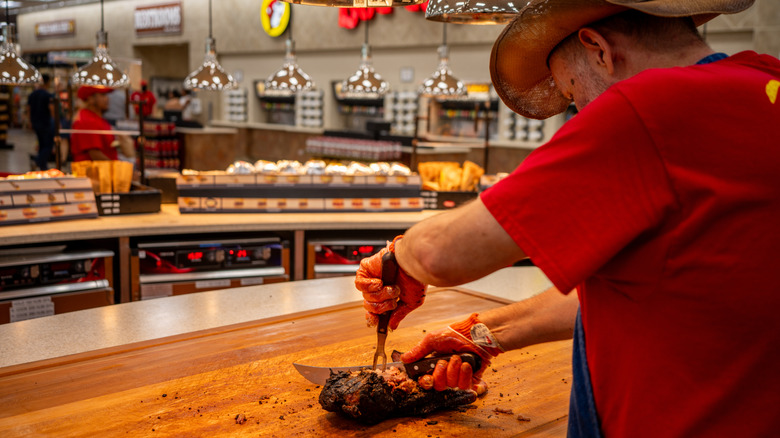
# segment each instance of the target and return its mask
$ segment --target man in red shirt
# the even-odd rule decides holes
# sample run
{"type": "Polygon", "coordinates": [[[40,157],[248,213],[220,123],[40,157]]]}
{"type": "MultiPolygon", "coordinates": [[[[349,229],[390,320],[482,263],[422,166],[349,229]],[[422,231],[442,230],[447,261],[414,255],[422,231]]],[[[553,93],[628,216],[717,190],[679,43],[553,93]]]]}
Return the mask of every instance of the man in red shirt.
{"type": "MultiPolygon", "coordinates": [[[[415,225],[378,255],[362,261],[355,284],[363,293],[369,324],[376,324],[378,314],[391,310],[390,329],[423,302],[426,285],[450,286],[472,281],[528,256],[556,286],[528,300],[477,315],[427,336],[401,358],[408,363],[432,352],[473,351],[488,362],[501,352],[543,342],[574,337],[572,393],[569,420],[569,436],[666,437],[771,436],[777,434],[780,352],[780,324],[776,323],[780,297],[775,280],[780,217],[780,150],[773,132],[780,117],[780,60],[746,51],[732,56],[712,52],[694,28],[717,14],[744,11],[753,1],[702,0],[551,0],[530,3],[496,40],[491,58],[491,77],[499,95],[511,109],[526,117],[545,118],[564,111],[572,101],[579,111],[547,144],[534,151],[511,175],[480,195],[478,200],[415,225]],[[399,268],[395,287],[381,284],[382,255],[393,252],[399,268]]],[[[439,364],[434,372],[435,388],[468,387],[484,393],[483,368],[476,370],[455,360],[439,364]]]]}
{"type": "MultiPolygon", "coordinates": [[[[136,102],[143,101],[144,103],[140,106],[143,112],[144,118],[149,118],[153,113],[156,102],[155,94],[148,90],[148,85],[146,81],[141,81],[141,91],[135,91],[132,93],[130,98],[132,102],[136,102]]],[[[135,114],[139,114],[139,105],[134,105],[135,114]]]]}
{"type": "MultiPolygon", "coordinates": [[[[74,118],[72,126],[72,130],[97,131],[110,131],[113,127],[101,116],[109,107],[108,93],[113,92],[111,88],[87,86],[81,86],[76,94],[84,103],[84,107],[80,109],[74,118]]],[[[118,160],[118,154],[114,136],[110,134],[86,133],[73,133],[70,138],[72,159],[74,161],[118,160]]]]}

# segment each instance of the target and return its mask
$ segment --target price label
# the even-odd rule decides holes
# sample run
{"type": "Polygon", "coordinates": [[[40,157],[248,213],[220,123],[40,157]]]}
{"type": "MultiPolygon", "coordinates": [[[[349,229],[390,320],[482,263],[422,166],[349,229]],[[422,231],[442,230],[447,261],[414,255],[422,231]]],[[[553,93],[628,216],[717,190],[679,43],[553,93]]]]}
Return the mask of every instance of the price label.
{"type": "Polygon", "coordinates": [[[53,303],[50,296],[46,296],[44,297],[39,297],[12,301],[12,305],[10,309],[10,322],[14,322],[37,318],[46,316],[50,316],[55,314],[53,303]]]}

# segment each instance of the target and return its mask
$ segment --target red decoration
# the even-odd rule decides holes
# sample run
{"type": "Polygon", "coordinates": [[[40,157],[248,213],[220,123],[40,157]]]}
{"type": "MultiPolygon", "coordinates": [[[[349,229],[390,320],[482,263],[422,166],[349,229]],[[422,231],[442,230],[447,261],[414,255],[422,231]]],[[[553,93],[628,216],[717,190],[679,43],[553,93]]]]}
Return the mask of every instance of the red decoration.
{"type": "Polygon", "coordinates": [[[407,6],[404,8],[412,12],[425,12],[427,8],[428,4],[428,1],[425,2],[421,4],[418,4],[407,6]]]}
{"type": "MultiPolygon", "coordinates": [[[[360,21],[368,21],[373,19],[376,14],[385,15],[393,14],[393,7],[380,7],[378,8],[340,8],[339,11],[338,25],[343,28],[350,29],[355,29],[358,25],[360,21]]],[[[428,2],[426,1],[425,3],[411,6],[405,6],[406,9],[413,12],[423,12],[426,10],[428,2]]]]}

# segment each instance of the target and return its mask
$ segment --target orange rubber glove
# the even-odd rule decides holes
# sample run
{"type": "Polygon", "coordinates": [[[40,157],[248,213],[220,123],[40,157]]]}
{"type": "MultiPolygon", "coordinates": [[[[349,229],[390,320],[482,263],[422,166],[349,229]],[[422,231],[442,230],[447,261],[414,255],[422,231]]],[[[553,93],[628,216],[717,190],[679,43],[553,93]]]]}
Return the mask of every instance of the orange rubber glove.
{"type": "Polygon", "coordinates": [[[392,311],[391,317],[389,321],[389,328],[394,331],[401,321],[412,311],[424,303],[427,286],[411,277],[398,266],[394,285],[385,285],[382,281],[382,257],[388,252],[394,253],[395,242],[404,236],[397,236],[392,242],[388,242],[387,247],[370,257],[364,258],[361,262],[356,274],[355,286],[363,295],[368,327],[376,326],[378,322],[378,315],[388,311],[392,311]]]}
{"type": "Polygon", "coordinates": [[[487,385],[482,379],[483,372],[490,364],[492,359],[504,351],[487,327],[479,321],[478,314],[474,313],[465,320],[451,325],[441,330],[428,333],[424,336],[420,343],[399,357],[405,364],[422,359],[432,353],[442,354],[470,352],[480,356],[482,360],[481,367],[477,370],[473,370],[470,364],[462,362],[457,355],[448,362],[441,359],[433,370],[433,388],[440,391],[450,388],[470,389],[481,395],[487,391],[487,385]]]}

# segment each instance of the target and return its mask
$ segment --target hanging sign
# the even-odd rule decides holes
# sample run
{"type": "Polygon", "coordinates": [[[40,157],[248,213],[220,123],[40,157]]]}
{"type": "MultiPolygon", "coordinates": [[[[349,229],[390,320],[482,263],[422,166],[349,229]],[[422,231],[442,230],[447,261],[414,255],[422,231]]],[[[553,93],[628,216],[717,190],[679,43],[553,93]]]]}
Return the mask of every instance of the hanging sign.
{"type": "Polygon", "coordinates": [[[263,0],[261,7],[261,21],[263,29],[270,37],[277,37],[283,34],[286,30],[290,21],[291,13],[290,4],[279,0],[263,0]]]}
{"type": "Polygon", "coordinates": [[[35,24],[35,34],[37,39],[41,39],[55,37],[75,36],[75,20],[71,19],[69,20],[61,20],[38,23],[35,24]]]}
{"type": "Polygon", "coordinates": [[[181,2],[172,3],[149,6],[136,7],[134,14],[134,25],[136,36],[142,36],[180,34],[182,31],[182,6],[181,2]]]}

